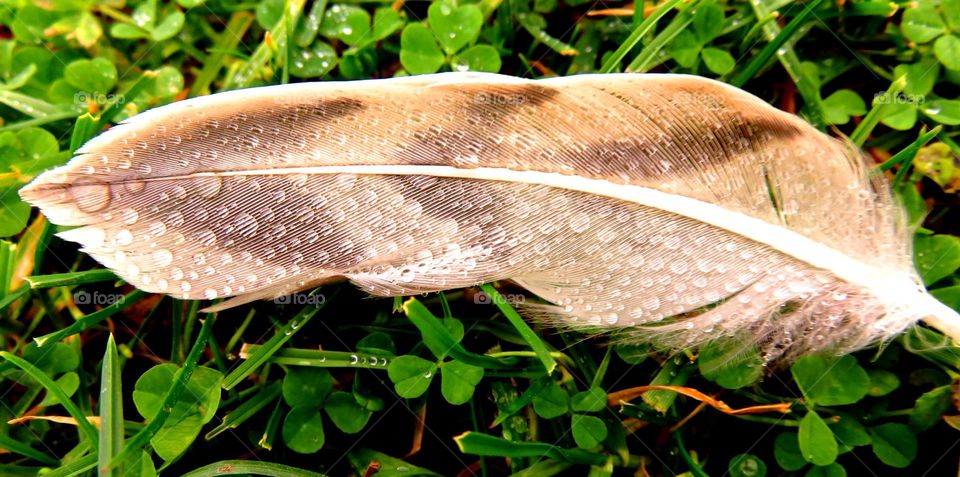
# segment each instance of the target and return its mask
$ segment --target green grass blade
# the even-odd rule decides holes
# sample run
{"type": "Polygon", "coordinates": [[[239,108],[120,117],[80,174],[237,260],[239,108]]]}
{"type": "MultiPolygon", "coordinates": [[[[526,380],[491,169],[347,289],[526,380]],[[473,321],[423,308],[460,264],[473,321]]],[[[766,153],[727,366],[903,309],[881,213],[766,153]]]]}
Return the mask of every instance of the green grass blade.
{"type": "Polygon", "coordinates": [[[850,136],[850,140],[858,147],[862,147],[873,130],[883,118],[883,114],[887,108],[891,98],[896,97],[906,86],[906,76],[904,75],[891,82],[891,85],[883,95],[878,95],[874,98],[871,110],[866,114],[852,134],[850,136]]]}
{"type": "Polygon", "coordinates": [[[149,294],[138,289],[134,291],[112,304],[86,316],[76,321],[71,325],[55,332],[34,339],[37,345],[41,347],[47,344],[59,341],[67,337],[81,332],[105,320],[111,316],[131,306],[149,294]]]}
{"type": "Polygon", "coordinates": [[[190,88],[189,95],[192,97],[210,93],[210,86],[222,68],[229,52],[237,48],[243,36],[253,23],[255,16],[249,12],[237,11],[232,14],[225,27],[210,50],[210,54],[190,88]]]}
{"type": "MultiPolygon", "coordinates": [[[[770,43],[751,61],[751,65],[755,63],[763,67],[774,53],[783,67],[794,82],[808,109],[809,114],[808,121],[820,130],[825,127],[823,99],[820,97],[818,85],[804,73],[798,56],[793,48],[789,46],[783,46],[797,29],[807,23],[806,19],[823,0],[816,0],[804,6],[804,11],[787,26],[797,25],[789,30],[782,31],[776,22],[767,22],[763,27],[764,34],[770,43]],[[768,48],[773,44],[782,45],[777,48],[768,48]]],[[[749,2],[758,21],[765,19],[771,13],[762,2],[749,2]]],[[[741,88],[755,73],[745,74],[752,66],[749,66],[730,83],[741,88]]]]}
{"type": "Polygon", "coordinates": [[[56,397],[59,402],[65,409],[77,422],[77,426],[83,435],[95,444],[98,440],[98,434],[96,428],[88,421],[87,417],[57,384],[41,370],[26,360],[11,353],[4,351],[0,351],[0,357],[11,363],[22,370],[28,375],[39,383],[45,388],[47,392],[56,397]]]}
{"type": "MultiPolygon", "coordinates": [[[[20,441],[4,435],[0,435],[0,448],[5,450],[34,460],[49,466],[56,467],[60,465],[60,461],[41,452],[20,441]]],[[[3,475],[2,471],[0,471],[0,475],[3,475]]]]}
{"type": "Polygon", "coordinates": [[[185,390],[205,347],[212,330],[216,315],[210,315],[203,322],[197,337],[182,367],[178,369],[173,378],[173,384],[165,396],[159,412],[144,428],[127,441],[121,452],[115,455],[109,464],[108,468],[115,468],[121,463],[137,454],[162,427],[170,415],[180,397],[185,390]]]}
{"type": "Polygon", "coordinates": [[[625,70],[628,72],[645,72],[657,65],[654,61],[659,58],[658,55],[671,41],[693,21],[693,11],[695,6],[701,2],[695,0],[682,9],[678,8],[679,12],[663,31],[656,35],[652,41],[645,47],[638,54],[625,70]]]}
{"type": "MultiPolygon", "coordinates": [[[[665,361],[664,365],[650,383],[652,385],[684,386],[693,374],[695,370],[695,366],[688,362],[681,361],[680,357],[665,361]]],[[[676,400],[679,395],[673,391],[659,390],[653,390],[643,394],[642,398],[645,403],[662,414],[666,413],[676,400]]]]}
{"type": "Polygon", "coordinates": [[[257,368],[263,364],[287,342],[292,336],[315,316],[331,300],[325,300],[317,306],[306,306],[295,316],[278,332],[259,348],[256,353],[251,354],[245,361],[225,377],[222,385],[225,390],[230,390],[241,382],[257,368]]]}
{"type": "Polygon", "coordinates": [[[273,381],[273,382],[259,391],[255,396],[247,400],[238,406],[231,412],[227,413],[220,425],[208,432],[205,436],[205,440],[210,440],[222,433],[230,429],[234,429],[246,421],[279,397],[282,391],[281,381],[273,381]]]}
{"type": "Polygon", "coordinates": [[[929,131],[922,131],[917,139],[884,162],[876,167],[880,171],[887,171],[898,165],[907,164],[913,160],[920,148],[928,142],[935,136],[939,134],[942,129],[942,124],[929,131]]]}
{"type": "Polygon", "coordinates": [[[938,135],[943,126],[936,126],[933,130],[925,132],[921,131],[920,135],[915,141],[892,157],[891,161],[896,161],[900,166],[892,182],[892,187],[895,191],[907,175],[906,174],[919,151],[921,147],[938,135]]]}
{"type": "Polygon", "coordinates": [[[629,52],[639,43],[643,36],[654,29],[661,18],[677,6],[681,0],[669,0],[663,4],[635,28],[628,37],[613,54],[608,57],[599,70],[600,73],[610,73],[615,71],[617,67],[629,52]]]}
{"type": "Polygon", "coordinates": [[[281,464],[265,462],[238,460],[226,460],[207,465],[184,474],[183,477],[207,477],[223,475],[233,475],[242,474],[275,477],[325,477],[324,474],[314,472],[281,464]]]}
{"type": "Polygon", "coordinates": [[[555,369],[557,365],[556,361],[545,344],[539,337],[500,294],[491,284],[485,284],[480,287],[491,299],[524,339],[534,352],[543,364],[547,374],[551,374],[555,369]]]}
{"type": "Polygon", "coordinates": [[[523,457],[547,457],[559,461],[587,465],[604,465],[608,459],[607,455],[580,449],[565,449],[549,443],[537,442],[516,442],[477,432],[468,431],[454,438],[461,452],[468,454],[514,458],[523,457]]]}
{"type": "Polygon", "coordinates": [[[30,289],[29,285],[23,284],[15,290],[7,294],[0,299],[0,310],[2,310],[21,297],[29,293],[30,289]]]}
{"type": "Polygon", "coordinates": [[[40,289],[61,286],[71,286],[120,280],[112,271],[104,269],[95,269],[79,272],[73,272],[58,274],[52,274],[26,277],[25,279],[32,289],[40,289]]]}
{"type": "MultiPolygon", "coordinates": [[[[780,31],[773,40],[766,44],[764,48],[729,82],[738,87],[742,87],[759,72],[762,67],[797,33],[798,29],[807,23],[814,10],[824,0],[815,0],[804,6],[804,10],[780,31]]],[[[774,22],[766,22],[765,19],[770,18],[770,13],[768,13],[758,19],[758,23],[763,22],[763,28],[770,26],[774,28],[778,28],[774,22]]]]}
{"type": "MultiPolygon", "coordinates": [[[[393,356],[389,355],[378,355],[356,352],[331,351],[295,348],[283,348],[271,353],[266,362],[281,364],[289,366],[302,366],[332,368],[347,368],[380,369],[385,370],[393,356]]],[[[263,352],[265,345],[245,345],[239,354],[242,359],[249,359],[253,356],[263,352]]]]}
{"type": "MultiPolygon", "coordinates": [[[[228,73],[222,89],[227,90],[246,87],[259,77],[268,61],[274,56],[274,52],[283,49],[278,47],[277,42],[286,43],[288,35],[288,27],[287,22],[281,20],[268,32],[264,41],[260,43],[248,60],[242,64],[239,68],[228,73]]],[[[305,0],[290,0],[285,15],[299,15],[305,5],[305,0]]]]}
{"type": "Polygon", "coordinates": [[[85,113],[76,120],[71,136],[70,145],[70,152],[73,153],[92,137],[96,135],[100,127],[100,121],[98,117],[94,117],[89,113],[85,113]]]}
{"type": "Polygon", "coordinates": [[[45,473],[42,475],[45,477],[69,477],[76,476],[94,469],[97,465],[97,454],[89,454],[81,458],[66,465],[45,473]]]}
{"type": "Polygon", "coordinates": [[[113,457],[121,452],[123,447],[124,431],[121,376],[119,364],[119,357],[113,335],[109,337],[101,368],[100,403],[99,402],[100,424],[98,458],[98,477],[118,477],[123,475],[123,470],[116,468],[109,471],[109,464],[113,457]]]}

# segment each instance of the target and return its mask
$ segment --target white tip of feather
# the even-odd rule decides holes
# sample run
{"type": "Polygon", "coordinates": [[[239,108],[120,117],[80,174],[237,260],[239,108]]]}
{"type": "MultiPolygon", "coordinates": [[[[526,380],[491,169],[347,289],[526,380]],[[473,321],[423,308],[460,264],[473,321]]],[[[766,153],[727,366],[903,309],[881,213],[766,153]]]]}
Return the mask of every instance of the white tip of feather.
{"type": "Polygon", "coordinates": [[[95,249],[103,246],[106,240],[106,233],[101,227],[93,226],[86,226],[57,233],[56,236],[64,240],[74,242],[79,244],[83,247],[89,249],[95,249]]]}

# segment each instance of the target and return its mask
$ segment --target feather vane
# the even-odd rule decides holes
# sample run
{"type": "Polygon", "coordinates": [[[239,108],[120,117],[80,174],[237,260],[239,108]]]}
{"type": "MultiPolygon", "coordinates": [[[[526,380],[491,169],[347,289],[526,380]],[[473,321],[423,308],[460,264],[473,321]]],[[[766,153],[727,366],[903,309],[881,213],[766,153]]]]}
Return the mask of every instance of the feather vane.
{"type": "Polygon", "coordinates": [[[140,114],[93,139],[68,164],[40,176],[20,193],[57,224],[80,226],[60,234],[138,288],[188,299],[235,297],[231,303],[281,295],[343,277],[376,296],[407,295],[512,279],[550,303],[528,310],[561,325],[604,328],[674,347],[690,347],[721,336],[746,336],[774,360],[819,350],[850,351],[886,338],[922,319],[960,338],[958,314],[927,294],[912,264],[909,229],[882,176],[873,174],[858,151],[747,93],[715,81],[685,75],[588,75],[532,81],[491,74],[450,73],[383,80],[294,84],[229,92],[179,102],[140,114]]]}

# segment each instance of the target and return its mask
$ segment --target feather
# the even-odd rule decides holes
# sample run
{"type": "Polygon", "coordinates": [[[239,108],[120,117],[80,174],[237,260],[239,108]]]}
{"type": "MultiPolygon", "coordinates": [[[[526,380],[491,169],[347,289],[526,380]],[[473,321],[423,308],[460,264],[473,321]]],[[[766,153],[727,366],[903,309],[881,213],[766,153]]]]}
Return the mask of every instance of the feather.
{"type": "Polygon", "coordinates": [[[684,75],[613,74],[530,80],[488,74],[452,73],[380,80],[291,84],[234,91],[182,101],[137,115],[88,142],[67,165],[42,174],[20,193],[55,223],[80,227],[59,234],[140,289],[187,299],[233,298],[242,301],[279,296],[344,277],[375,296],[408,295],[512,279],[549,303],[531,311],[572,328],[598,327],[681,349],[724,336],[746,337],[773,359],[822,350],[846,352],[889,338],[922,319],[958,339],[960,317],[927,293],[912,264],[910,231],[883,177],[870,171],[858,150],[743,91],[715,81],[684,75]]]}

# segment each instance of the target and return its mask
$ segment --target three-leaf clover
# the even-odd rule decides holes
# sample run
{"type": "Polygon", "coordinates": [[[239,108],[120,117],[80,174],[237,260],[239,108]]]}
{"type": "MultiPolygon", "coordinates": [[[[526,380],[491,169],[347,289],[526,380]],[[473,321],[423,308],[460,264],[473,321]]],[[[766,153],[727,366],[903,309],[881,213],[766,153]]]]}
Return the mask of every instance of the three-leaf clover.
{"type": "Polygon", "coordinates": [[[705,65],[711,72],[721,75],[728,73],[734,68],[736,62],[732,56],[725,50],[718,48],[705,46],[722,33],[724,13],[722,8],[714,3],[710,3],[698,8],[693,18],[693,30],[682,30],[672,42],[669,51],[677,63],[686,68],[692,68],[696,66],[698,59],[702,59],[705,65]]]}
{"type": "Polygon", "coordinates": [[[429,27],[420,23],[413,23],[406,26],[402,32],[400,57],[401,63],[410,74],[427,74],[437,72],[443,65],[448,64],[456,71],[475,71],[498,72],[501,65],[500,57],[495,48],[484,44],[470,46],[478,39],[484,20],[483,14],[478,6],[472,4],[458,5],[452,0],[436,0],[428,8],[428,20],[429,27]]]}
{"type": "Polygon", "coordinates": [[[178,34],[182,30],[185,20],[185,14],[178,9],[174,8],[162,18],[158,18],[157,0],[147,0],[139,5],[134,11],[128,23],[115,23],[110,30],[111,36],[122,39],[149,39],[156,42],[167,40],[178,34]]]}

